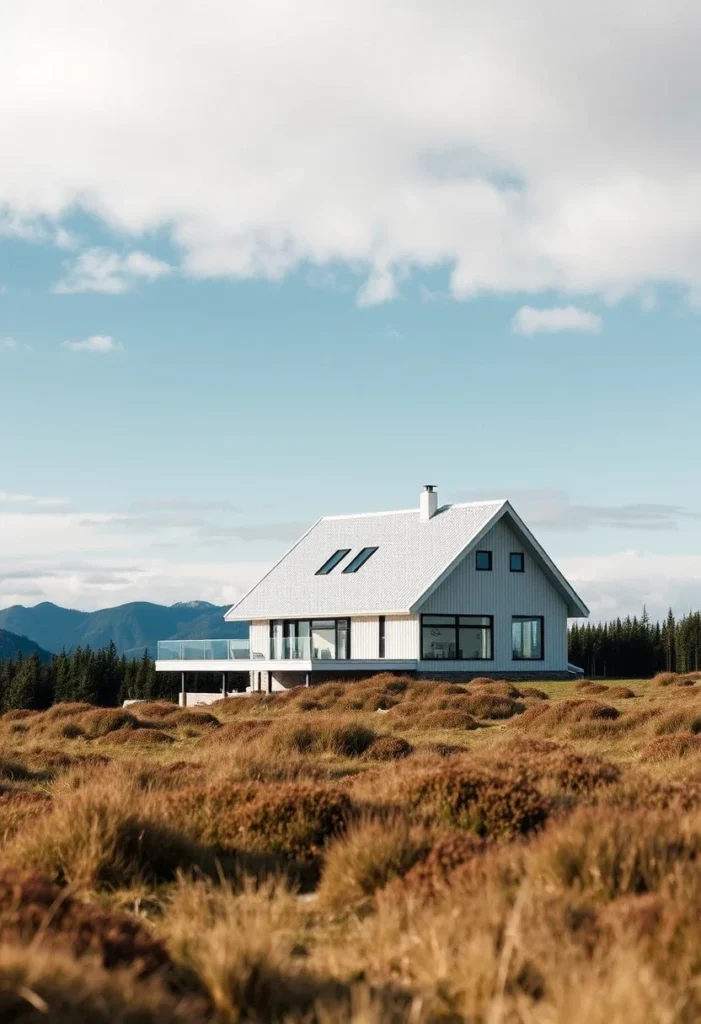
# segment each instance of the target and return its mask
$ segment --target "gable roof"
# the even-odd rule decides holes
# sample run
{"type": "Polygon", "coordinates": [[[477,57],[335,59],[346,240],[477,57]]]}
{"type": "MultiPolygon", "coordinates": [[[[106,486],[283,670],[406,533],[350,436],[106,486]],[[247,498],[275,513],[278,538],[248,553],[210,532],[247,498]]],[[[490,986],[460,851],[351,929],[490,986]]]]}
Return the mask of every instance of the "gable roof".
{"type": "Polygon", "coordinates": [[[421,521],[419,509],[320,518],[281,559],[225,616],[226,620],[245,620],[413,613],[499,519],[507,514],[511,525],[566,602],[570,616],[588,616],[587,609],[506,500],[442,506],[429,521],[421,521]],[[361,548],[377,546],[377,550],[357,573],[343,573],[343,569],[361,548]],[[317,571],[336,550],[349,547],[350,553],[329,575],[317,575],[317,571]]]}

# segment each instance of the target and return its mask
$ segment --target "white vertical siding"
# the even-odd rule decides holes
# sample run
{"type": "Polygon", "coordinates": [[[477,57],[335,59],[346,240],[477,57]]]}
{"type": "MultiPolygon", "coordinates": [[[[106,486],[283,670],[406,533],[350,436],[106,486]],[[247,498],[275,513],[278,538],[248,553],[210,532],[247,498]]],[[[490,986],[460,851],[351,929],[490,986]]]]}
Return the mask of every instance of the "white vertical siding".
{"type": "Polygon", "coordinates": [[[378,659],[379,645],[379,622],[378,617],[359,617],[351,619],[351,659],[378,659]]]}
{"type": "Polygon", "coordinates": [[[418,617],[414,615],[408,616],[393,616],[387,615],[385,621],[385,656],[387,660],[415,659],[419,658],[419,638],[418,617]]]}
{"type": "Polygon", "coordinates": [[[258,620],[250,623],[250,631],[249,635],[250,639],[250,652],[263,653],[266,658],[269,656],[269,637],[270,625],[268,620],[258,620]]]}
{"type": "Polygon", "coordinates": [[[476,571],[474,550],[461,561],[451,574],[424,603],[420,609],[422,613],[493,615],[494,619],[494,660],[490,662],[424,662],[422,666],[452,670],[497,672],[564,671],[567,666],[567,609],[563,600],[520,541],[504,522],[500,520],[478,545],[480,550],[491,550],[493,554],[492,572],[476,571]],[[535,615],[544,617],[544,659],[540,661],[513,661],[511,644],[511,620],[513,615],[535,615]],[[525,573],[509,572],[509,553],[523,550],[525,558],[525,573]]]}

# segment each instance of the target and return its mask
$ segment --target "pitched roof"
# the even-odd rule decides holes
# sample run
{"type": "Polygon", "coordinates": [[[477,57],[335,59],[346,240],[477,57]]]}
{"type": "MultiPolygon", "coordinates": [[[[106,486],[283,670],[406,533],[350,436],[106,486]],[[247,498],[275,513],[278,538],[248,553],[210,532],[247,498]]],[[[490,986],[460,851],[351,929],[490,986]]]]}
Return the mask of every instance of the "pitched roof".
{"type": "Polygon", "coordinates": [[[509,513],[510,525],[518,531],[566,601],[571,615],[587,615],[588,611],[513,510],[506,500],[442,506],[430,521],[421,521],[418,509],[391,512],[321,518],[311,527],[292,548],[224,617],[228,620],[239,620],[403,613],[414,611],[427,594],[504,514],[509,513]],[[361,548],[376,546],[377,550],[357,573],[343,573],[343,568],[361,548]],[[334,552],[347,547],[352,552],[329,575],[317,575],[317,571],[334,552]]]}

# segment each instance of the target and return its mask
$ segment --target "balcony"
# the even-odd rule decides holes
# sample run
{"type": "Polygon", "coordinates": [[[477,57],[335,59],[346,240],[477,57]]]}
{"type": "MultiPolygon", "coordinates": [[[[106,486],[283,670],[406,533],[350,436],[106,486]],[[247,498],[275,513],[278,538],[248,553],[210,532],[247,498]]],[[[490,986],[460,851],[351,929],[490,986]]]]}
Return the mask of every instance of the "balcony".
{"type": "Polygon", "coordinates": [[[310,637],[291,638],[273,637],[260,644],[258,649],[252,649],[249,640],[214,639],[210,640],[181,640],[159,641],[157,647],[157,661],[247,661],[274,660],[294,660],[309,661],[313,657],[320,660],[331,659],[334,653],[327,647],[313,645],[310,637]]]}

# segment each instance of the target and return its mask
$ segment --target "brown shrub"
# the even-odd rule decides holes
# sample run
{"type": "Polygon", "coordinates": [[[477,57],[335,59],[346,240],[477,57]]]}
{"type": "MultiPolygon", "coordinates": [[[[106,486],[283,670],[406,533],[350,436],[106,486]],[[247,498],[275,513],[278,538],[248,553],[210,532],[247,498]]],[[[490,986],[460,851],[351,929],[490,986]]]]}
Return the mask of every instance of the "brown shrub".
{"type": "Polygon", "coordinates": [[[172,965],[163,943],[153,937],[134,917],[106,912],[79,902],[48,879],[35,872],[4,868],[0,872],[0,943],[14,942],[29,943],[40,933],[43,941],[64,948],[75,956],[96,955],[106,969],[129,965],[141,979],[172,965]]]}
{"type": "Polygon", "coordinates": [[[672,685],[678,682],[679,678],[679,674],[672,672],[658,672],[652,679],[652,685],[657,686],[664,687],[672,685]]]}
{"type": "Polygon", "coordinates": [[[374,740],[362,755],[364,760],[391,761],[401,759],[411,754],[414,748],[406,739],[396,736],[383,735],[374,740]]]}
{"type": "Polygon", "coordinates": [[[600,683],[593,682],[589,680],[583,680],[576,683],[574,687],[576,691],[591,694],[599,694],[608,692],[609,688],[607,685],[600,683]]]}
{"type": "Polygon", "coordinates": [[[640,754],[640,759],[644,761],[659,762],[681,759],[689,755],[701,753],[701,737],[690,732],[681,732],[670,735],[660,736],[644,747],[640,754]]]}
{"type": "Polygon", "coordinates": [[[91,739],[101,737],[120,729],[138,728],[139,724],[138,720],[129,712],[114,708],[97,708],[77,715],[75,724],[81,729],[85,736],[91,739]]]}
{"type": "Polygon", "coordinates": [[[376,738],[374,730],[358,722],[341,723],[335,715],[316,718],[311,722],[297,722],[293,718],[280,720],[267,733],[262,740],[271,752],[292,751],[303,754],[331,753],[338,756],[357,757],[363,754],[376,738]]]}
{"type": "Polygon", "coordinates": [[[645,775],[639,775],[628,781],[624,778],[619,785],[603,790],[597,797],[597,803],[607,808],[613,808],[617,811],[673,811],[679,815],[689,812],[701,810],[701,782],[693,781],[675,782],[655,780],[645,775]]]}
{"type": "Polygon", "coordinates": [[[90,711],[95,710],[94,705],[82,702],[59,702],[48,709],[43,716],[45,720],[50,721],[58,720],[80,714],[90,711]]]}
{"type": "Polygon", "coordinates": [[[484,854],[488,847],[484,840],[477,836],[463,833],[446,833],[438,836],[432,844],[427,854],[413,866],[399,882],[402,888],[423,898],[429,898],[436,894],[437,889],[448,883],[451,875],[456,869],[473,862],[484,854]]]}
{"type": "Polygon", "coordinates": [[[417,811],[424,817],[433,817],[481,836],[510,837],[527,833],[541,826],[547,818],[550,803],[521,775],[509,772],[493,773],[467,767],[446,767],[407,777],[403,784],[401,797],[405,805],[417,811]]]}
{"type": "Polygon", "coordinates": [[[154,720],[164,719],[178,709],[178,705],[170,701],[138,701],[128,706],[128,710],[137,717],[141,719],[154,720]]]}
{"type": "Polygon", "coordinates": [[[479,677],[470,681],[467,685],[468,692],[472,693],[476,690],[486,692],[494,696],[509,698],[519,698],[522,694],[515,685],[505,680],[489,680],[479,677]]]}
{"type": "Polygon", "coordinates": [[[593,700],[586,698],[582,699],[569,699],[532,706],[518,718],[518,726],[527,732],[539,732],[546,733],[556,731],[583,723],[598,723],[611,721],[620,717],[620,712],[612,706],[593,700]]]}
{"type": "Polygon", "coordinates": [[[173,737],[162,731],[154,728],[146,729],[119,729],[100,738],[98,742],[108,744],[127,745],[137,747],[144,747],[164,745],[174,743],[173,737]]]}
{"type": "Polygon", "coordinates": [[[167,819],[207,845],[228,853],[241,850],[279,855],[300,861],[316,859],[326,841],[344,829],[353,807],[348,794],[336,788],[306,783],[281,783],[277,784],[247,784],[183,789],[164,797],[163,809],[167,819]]]}
{"type": "Polygon", "coordinates": [[[659,736],[685,731],[696,734],[701,732],[701,708],[697,708],[685,706],[677,706],[672,710],[658,717],[653,726],[653,732],[659,736]]]}
{"type": "Polygon", "coordinates": [[[203,746],[222,745],[229,743],[236,743],[242,740],[253,740],[265,734],[274,723],[274,719],[237,719],[223,724],[221,728],[207,732],[198,740],[198,744],[203,746]]]}
{"type": "Polygon", "coordinates": [[[508,719],[524,711],[524,705],[509,697],[495,694],[485,691],[473,694],[467,697],[464,706],[465,711],[478,718],[497,720],[508,719]]]}
{"type": "Polygon", "coordinates": [[[12,709],[5,712],[2,716],[2,722],[11,722],[20,721],[38,716],[40,712],[30,709],[12,709]]]}
{"type": "Polygon", "coordinates": [[[529,685],[521,685],[519,692],[520,697],[525,700],[530,698],[536,700],[550,700],[550,697],[548,693],[536,687],[529,685]]]}
{"type": "Polygon", "coordinates": [[[609,687],[608,698],[611,699],[627,699],[634,698],[635,694],[633,690],[623,685],[615,685],[609,687]]]}
{"type": "Polygon", "coordinates": [[[424,730],[470,730],[478,728],[478,724],[473,716],[465,711],[453,710],[436,710],[424,714],[411,724],[416,728],[424,730]]]}
{"type": "Polygon", "coordinates": [[[187,728],[206,729],[215,729],[220,728],[221,724],[218,718],[209,712],[185,708],[174,708],[168,715],[163,717],[162,725],[167,726],[171,726],[187,728]]]}

